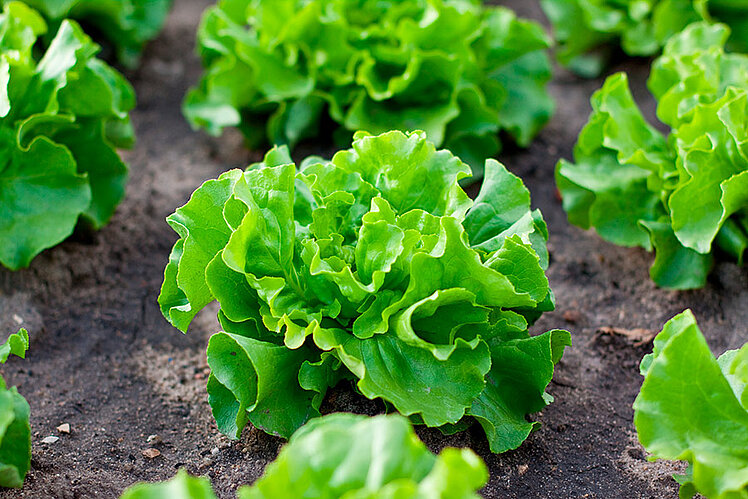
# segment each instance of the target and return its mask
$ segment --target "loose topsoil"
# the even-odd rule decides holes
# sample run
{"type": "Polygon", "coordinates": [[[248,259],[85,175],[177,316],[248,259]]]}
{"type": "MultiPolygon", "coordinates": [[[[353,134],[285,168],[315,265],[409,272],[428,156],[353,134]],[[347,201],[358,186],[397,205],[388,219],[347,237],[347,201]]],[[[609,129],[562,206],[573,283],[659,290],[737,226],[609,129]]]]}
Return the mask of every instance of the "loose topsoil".
{"type": "MultiPolygon", "coordinates": [[[[258,159],[261,153],[245,151],[240,137],[232,131],[217,139],[191,131],[180,113],[180,102],[188,87],[197,81],[202,70],[193,50],[196,27],[208,0],[177,0],[164,32],[146,51],[140,68],[129,76],[138,92],[138,106],[132,117],[138,133],[137,148],[124,154],[133,171],[126,198],[109,226],[94,235],[78,235],[35,259],[30,269],[14,273],[0,269],[0,331],[3,336],[23,326],[31,331],[31,348],[25,361],[13,358],[1,372],[30,401],[33,439],[32,467],[23,489],[0,491],[0,498],[45,498],[116,497],[134,482],[168,479],[180,468],[211,477],[220,498],[232,497],[237,486],[254,482],[277,453],[282,441],[249,427],[237,443],[217,433],[204,392],[208,372],[204,352],[208,337],[218,329],[214,307],[201,314],[185,336],[162,319],[156,301],[169,251],[177,237],[163,220],[205,180],[258,159]],[[63,422],[70,424],[70,434],[55,430],[63,422]],[[142,451],[157,449],[161,455],[149,459],[142,451]],[[47,436],[61,437],[53,444],[41,442],[47,436]]],[[[574,346],[567,350],[549,390],[557,401],[536,417],[544,424],[519,450],[492,456],[480,428],[449,437],[427,428],[417,429],[422,439],[435,452],[446,446],[470,446],[487,461],[491,479],[482,494],[491,498],[593,498],[676,497],[677,486],[670,476],[678,465],[648,462],[636,439],[631,406],[642,382],[636,366],[652,345],[605,328],[658,330],[667,319],[690,306],[716,354],[748,341],[748,271],[728,263],[719,263],[704,290],[677,293],[656,288],[647,276],[652,254],[607,244],[594,234],[569,225],[559,202],[552,174],[558,157],[570,158],[572,147],[589,113],[589,97],[603,80],[581,80],[559,69],[550,88],[557,100],[557,115],[527,151],[507,147],[499,158],[531,188],[534,204],[542,210],[550,228],[550,281],[557,297],[558,311],[546,314],[532,329],[537,332],[561,326],[572,331],[574,346]]],[[[325,411],[382,412],[382,404],[369,401],[342,385],[328,394],[325,411]]],[[[615,69],[626,70],[648,117],[654,120],[654,104],[645,87],[649,61],[629,60],[615,69]]],[[[536,2],[503,1],[526,16],[546,22],[536,2]]]]}

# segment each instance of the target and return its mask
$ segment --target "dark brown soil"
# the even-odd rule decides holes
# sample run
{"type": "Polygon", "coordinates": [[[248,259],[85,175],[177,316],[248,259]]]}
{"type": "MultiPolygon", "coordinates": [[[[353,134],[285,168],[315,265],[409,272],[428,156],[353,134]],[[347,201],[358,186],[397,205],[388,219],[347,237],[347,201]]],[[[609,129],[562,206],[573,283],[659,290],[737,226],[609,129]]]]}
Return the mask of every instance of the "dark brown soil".
{"type": "MultiPolygon", "coordinates": [[[[135,150],[125,154],[133,170],[128,195],[109,226],[92,238],[76,237],[36,258],[29,270],[13,273],[0,269],[0,331],[3,336],[23,325],[31,331],[32,345],[27,360],[13,359],[2,370],[10,384],[16,384],[32,405],[33,449],[32,470],[23,489],[0,492],[2,498],[116,497],[133,482],[168,479],[181,467],[211,477],[221,498],[231,498],[237,485],[253,482],[277,453],[281,440],[248,429],[240,442],[231,442],[216,431],[205,396],[206,368],[204,349],[208,338],[217,328],[214,308],[203,313],[185,337],[161,318],[156,301],[168,253],[176,237],[164,220],[202,181],[232,167],[243,166],[258,156],[245,151],[235,132],[216,140],[191,131],[180,114],[180,101],[187,88],[199,78],[200,64],[192,50],[197,21],[210,0],[178,0],[164,33],[149,49],[138,72],[130,75],[139,94],[139,107],[132,115],[140,139],[135,150]],[[149,460],[141,452],[155,447],[161,456],[149,460]],[[57,425],[70,423],[71,434],[57,433],[57,425]],[[50,434],[61,437],[54,445],[41,443],[50,434]]],[[[719,264],[705,289],[696,292],[674,292],[657,289],[647,277],[652,256],[641,250],[616,247],[568,224],[554,188],[553,171],[557,158],[568,156],[589,111],[589,97],[602,80],[582,81],[561,70],[551,88],[558,100],[557,115],[528,150],[506,150],[500,158],[528,184],[550,227],[551,279],[559,310],[545,315],[534,328],[535,332],[561,326],[572,330],[575,343],[562,360],[550,390],[557,401],[538,417],[544,424],[518,451],[492,456],[480,430],[444,437],[435,430],[419,429],[420,436],[434,451],[448,445],[473,447],[487,462],[492,475],[484,496],[508,498],[597,498],[676,497],[672,465],[647,462],[634,434],[631,405],[640,385],[637,364],[652,345],[636,346],[626,338],[597,333],[602,327],[659,329],[668,318],[690,306],[716,353],[748,341],[748,271],[727,263],[719,264]]],[[[328,398],[327,409],[374,413],[382,408],[341,386],[328,398]]],[[[626,66],[637,94],[653,117],[653,103],[646,93],[647,61],[629,61],[626,66]]],[[[536,2],[506,1],[525,15],[542,18],[536,2]]]]}

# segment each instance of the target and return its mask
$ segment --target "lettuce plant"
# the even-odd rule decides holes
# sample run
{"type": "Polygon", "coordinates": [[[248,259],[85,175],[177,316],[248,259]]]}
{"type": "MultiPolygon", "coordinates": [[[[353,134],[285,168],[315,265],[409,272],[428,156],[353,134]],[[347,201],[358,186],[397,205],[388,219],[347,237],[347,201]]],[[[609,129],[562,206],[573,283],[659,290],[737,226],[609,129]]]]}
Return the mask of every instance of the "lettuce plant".
{"type": "MultiPolygon", "coordinates": [[[[173,0],[21,0],[26,4],[39,11],[55,29],[66,19],[74,19],[87,26],[93,27],[97,33],[108,40],[115,49],[119,60],[128,66],[134,66],[138,60],[144,44],[157,36],[161,29],[171,6],[173,0]]],[[[0,0],[0,4],[8,4],[11,0],[0,0]]]]}
{"type": "Polygon", "coordinates": [[[603,60],[600,53],[595,51],[607,45],[619,43],[625,53],[634,56],[650,56],[658,53],[670,37],[680,32],[690,23],[705,20],[717,20],[732,26],[733,36],[730,42],[733,49],[742,52],[748,51],[748,2],[742,0],[541,0],[541,4],[553,27],[554,33],[559,45],[557,55],[559,61],[586,76],[596,76],[603,68],[603,60]]]}
{"type": "Polygon", "coordinates": [[[95,57],[99,49],[74,21],[63,21],[45,54],[38,61],[34,56],[34,43],[46,30],[44,19],[23,3],[11,2],[6,5],[0,19],[0,177],[0,263],[12,269],[24,268],[40,252],[59,243],[71,234],[79,219],[96,230],[106,224],[123,196],[128,170],[114,148],[131,146],[134,139],[128,113],[134,106],[134,92],[123,76],[95,57]]]}
{"type": "Polygon", "coordinates": [[[376,136],[357,132],[352,149],[339,152],[329,161],[309,157],[297,169],[284,147],[271,149],[263,161],[243,171],[233,170],[205,183],[167,221],[180,236],[171,254],[159,300],[164,317],[184,332],[195,315],[214,299],[220,303],[219,319],[224,330],[211,338],[207,352],[211,373],[208,384],[209,399],[220,430],[236,439],[248,421],[269,433],[287,437],[318,412],[326,389],[344,379],[355,380],[357,389],[369,399],[380,398],[413,420],[450,431],[465,429],[470,415],[481,423],[495,453],[518,447],[539,424],[527,421],[526,415],[540,410],[553,399],[544,391],[566,346],[570,344],[569,332],[555,330],[531,338],[527,325],[555,305],[544,271],[548,263],[546,226],[539,211],[531,211],[529,193],[520,180],[494,160],[487,161],[484,186],[474,203],[457,183],[469,175],[470,168],[447,150],[437,151],[422,132],[391,132],[376,136]]]}
{"type": "Polygon", "coordinates": [[[557,181],[570,222],[584,228],[594,227],[603,238],[616,244],[656,249],[656,259],[649,273],[658,285],[678,289],[702,287],[712,266],[715,249],[741,264],[748,242],[748,56],[725,53],[722,47],[730,32],[726,26],[700,23],[691,26],[669,41],[662,56],[654,62],[648,84],[658,101],[657,116],[672,129],[668,138],[646,122],[631,96],[625,74],[612,75],[592,98],[593,112],[574,149],[575,165],[561,159],[556,170],[557,181]]]}
{"type": "Polygon", "coordinates": [[[322,120],[328,116],[339,127],[338,132],[348,140],[352,131],[425,130],[431,142],[449,149],[477,167],[499,150],[498,131],[504,130],[525,147],[550,117],[554,105],[545,87],[552,74],[545,49],[551,44],[539,24],[519,19],[507,8],[483,6],[478,0],[223,0],[206,11],[198,35],[200,53],[207,71],[199,85],[188,94],[183,108],[191,124],[218,135],[225,127],[239,127],[253,147],[266,141],[293,146],[300,140],[318,134],[322,120]]]}
{"type": "Polygon", "coordinates": [[[748,343],[738,350],[730,350],[715,360],[691,312],[687,310],[669,321],[655,339],[653,353],[642,359],[641,372],[645,378],[641,391],[634,404],[636,427],[640,441],[654,459],[685,460],[690,464],[685,475],[674,477],[681,485],[679,497],[686,499],[699,493],[710,499],[736,499],[748,497],[748,343]]]}
{"type": "MultiPolygon", "coordinates": [[[[407,419],[397,415],[370,417],[341,413],[337,413],[311,421],[294,434],[281,451],[277,459],[266,468],[264,476],[251,486],[241,487],[238,491],[239,499],[314,497],[321,499],[371,497],[434,498],[447,497],[457,499],[479,498],[476,491],[486,484],[488,474],[484,463],[469,449],[446,448],[435,457],[417,437],[407,419]]],[[[208,478],[193,478],[181,470],[173,480],[160,484],[142,484],[134,486],[123,495],[121,499],[215,499],[208,478]]]]}
{"type": "MultiPolygon", "coordinates": [[[[30,409],[28,403],[17,391],[15,387],[7,388],[4,379],[0,375],[0,487],[9,487],[20,488],[30,467],[31,455],[31,436],[29,420],[30,409]]],[[[29,345],[29,337],[26,330],[22,329],[17,333],[12,335],[0,346],[0,364],[4,364],[11,354],[24,358],[29,345]]]]}

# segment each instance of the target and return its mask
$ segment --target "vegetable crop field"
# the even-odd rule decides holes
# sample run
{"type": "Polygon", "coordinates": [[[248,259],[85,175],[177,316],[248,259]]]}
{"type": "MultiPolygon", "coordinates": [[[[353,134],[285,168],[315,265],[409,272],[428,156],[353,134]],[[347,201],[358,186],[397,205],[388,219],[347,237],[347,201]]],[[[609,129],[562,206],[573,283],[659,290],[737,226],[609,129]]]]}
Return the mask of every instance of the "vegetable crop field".
{"type": "MultiPolygon", "coordinates": [[[[499,0],[476,8],[505,7],[484,23],[500,31],[444,58],[471,64],[441,65],[439,44],[458,47],[461,33],[416,30],[438,16],[435,8],[408,34],[422,44],[422,60],[402,62],[386,41],[369,51],[387,62],[346,55],[363,66],[354,82],[333,71],[333,58],[315,68],[316,82],[300,82],[230,25],[243,0],[223,0],[197,31],[212,0],[174,0],[162,30],[157,30],[170,2],[153,2],[154,16],[136,30],[120,19],[111,47],[99,36],[113,19],[72,23],[42,1],[0,2],[0,146],[0,218],[0,247],[0,498],[204,498],[307,497],[665,498],[672,497],[747,498],[748,483],[748,213],[748,6],[716,1],[714,18],[683,14],[648,40],[633,7],[617,33],[579,25],[584,41],[564,27],[574,2],[499,0]],[[66,169],[47,184],[15,190],[14,168],[36,168],[50,163],[66,169]],[[230,72],[236,52],[262,66],[252,78],[230,72]],[[434,80],[407,85],[391,74],[399,63],[434,80]],[[619,36],[624,40],[603,62],[587,52],[619,36]],[[715,83],[689,73],[698,65],[723,68],[715,83]],[[495,74],[483,67],[503,57],[525,61],[495,74]],[[38,194],[70,180],[67,194],[38,194]],[[220,85],[236,77],[239,98],[220,85]],[[98,56],[84,30],[105,48],[98,56]]],[[[320,61],[337,39],[314,38],[320,61]]],[[[323,17],[293,17],[300,34],[323,17]]],[[[287,66],[301,57],[293,48],[281,47],[287,66]]],[[[274,30],[270,12],[251,18],[274,30]]],[[[389,35],[385,24],[371,28],[377,41],[389,35]]],[[[350,25],[368,22],[363,6],[350,25]]],[[[453,29],[470,29],[467,14],[453,29]]]]}

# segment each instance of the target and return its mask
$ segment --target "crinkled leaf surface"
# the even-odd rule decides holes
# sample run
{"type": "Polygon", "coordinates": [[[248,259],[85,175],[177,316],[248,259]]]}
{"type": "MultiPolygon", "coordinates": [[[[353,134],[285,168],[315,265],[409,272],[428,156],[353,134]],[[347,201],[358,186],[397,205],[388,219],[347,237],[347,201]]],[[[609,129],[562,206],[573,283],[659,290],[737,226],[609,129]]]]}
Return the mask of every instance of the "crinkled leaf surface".
{"type": "Polygon", "coordinates": [[[188,474],[184,469],[180,469],[176,475],[170,480],[162,483],[141,483],[130,487],[121,495],[120,499],[215,499],[216,497],[212,489],[209,479],[204,477],[194,477],[188,474]]]}
{"type": "Polygon", "coordinates": [[[348,414],[334,414],[310,422],[296,433],[281,451],[277,459],[268,466],[263,477],[252,486],[239,489],[240,499],[310,496],[324,498],[412,497],[417,498],[447,497],[460,498],[477,498],[476,491],[484,485],[488,477],[485,465],[471,450],[447,448],[435,457],[417,437],[407,419],[397,415],[370,417],[348,414]]]}
{"type": "Polygon", "coordinates": [[[617,244],[655,249],[656,258],[650,272],[652,279],[660,286],[677,289],[702,288],[712,267],[716,250],[742,264],[748,241],[748,56],[725,53],[723,46],[729,35],[727,26],[696,23],[669,39],[662,56],[655,60],[648,84],[658,101],[657,114],[661,120],[673,128],[668,138],[646,122],[631,95],[625,74],[612,75],[592,98],[593,111],[574,148],[575,164],[561,159],[557,167],[556,178],[570,222],[583,228],[593,227],[603,238],[617,244]]]}
{"type": "MultiPolygon", "coordinates": [[[[158,35],[165,21],[173,0],[21,0],[38,11],[56,28],[64,19],[72,19],[96,27],[99,31],[114,47],[121,62],[132,67],[137,63],[144,44],[158,35]]],[[[0,5],[8,4],[11,0],[0,0],[0,5]]]]}
{"type": "MultiPolygon", "coordinates": [[[[417,437],[409,421],[398,415],[370,417],[341,413],[313,420],[296,432],[282,449],[277,459],[266,467],[265,474],[254,485],[241,487],[238,491],[239,499],[312,497],[322,499],[392,497],[427,499],[441,497],[459,499],[478,498],[476,491],[484,486],[489,476],[485,464],[469,449],[446,448],[435,457],[417,437]]],[[[126,490],[120,499],[215,499],[209,480],[203,477],[192,477],[181,469],[174,478],[166,482],[151,484],[138,484],[126,490]]]]}
{"type": "Polygon", "coordinates": [[[643,359],[640,370],[645,377],[641,392],[634,403],[636,428],[641,442],[654,459],[684,460],[689,462],[688,475],[676,477],[681,485],[680,497],[689,498],[698,492],[711,499],[735,499],[748,496],[748,409],[744,395],[748,379],[748,344],[741,349],[727,352],[718,360],[714,358],[690,311],[686,311],[669,321],[655,339],[654,352],[643,359]]]}
{"type": "Polygon", "coordinates": [[[612,44],[620,46],[626,54],[633,56],[648,56],[657,54],[672,36],[679,34],[689,24],[700,21],[716,21],[728,24],[734,32],[730,42],[731,49],[740,52],[748,52],[748,6],[744,2],[729,0],[542,0],[541,4],[553,27],[554,35],[559,44],[557,55],[559,61],[584,76],[596,76],[605,68],[606,54],[612,44]]]}
{"type": "Polygon", "coordinates": [[[247,421],[271,434],[288,437],[309,418],[316,417],[327,389],[344,379],[355,381],[360,392],[371,399],[381,398],[397,410],[432,426],[460,423],[475,408],[496,452],[517,447],[537,424],[525,421],[528,414],[541,410],[549,400],[544,392],[569,337],[567,333],[554,332],[530,338],[527,325],[554,305],[544,270],[548,263],[547,228],[539,212],[531,210],[529,193],[520,180],[495,161],[487,162],[483,189],[474,204],[458,184],[471,169],[446,150],[437,150],[422,132],[406,133],[395,131],[376,136],[357,132],[351,149],[338,152],[329,162],[314,157],[295,167],[284,147],[271,150],[262,163],[250,166],[244,173],[236,169],[206,183],[167,220],[180,236],[170,256],[159,301],[164,317],[185,332],[196,313],[215,299],[220,305],[219,318],[224,331],[212,336],[207,353],[212,372],[208,386],[211,405],[220,430],[237,439],[247,421]]]}
{"type": "Polygon", "coordinates": [[[505,129],[520,145],[526,146],[551,116],[554,105],[545,87],[552,76],[546,51],[551,42],[537,23],[519,19],[507,8],[483,5],[478,0],[311,0],[223,0],[205,12],[197,39],[206,71],[199,85],[188,94],[183,110],[190,123],[216,135],[229,126],[239,127],[252,145],[264,142],[293,146],[299,141],[317,134],[324,114],[348,131],[365,130],[376,134],[395,129],[404,131],[425,130],[430,140],[459,153],[477,169],[499,149],[498,132],[505,129]]]}
{"type": "Polygon", "coordinates": [[[37,37],[46,31],[44,21],[36,12],[20,2],[9,2],[0,16],[0,127],[0,263],[12,269],[25,268],[38,253],[59,243],[71,234],[80,219],[95,229],[106,224],[124,195],[128,169],[116,153],[116,147],[130,147],[133,139],[128,113],[134,106],[134,92],[123,76],[94,57],[99,49],[73,21],[63,21],[42,59],[36,60],[31,49],[37,37]]]}

